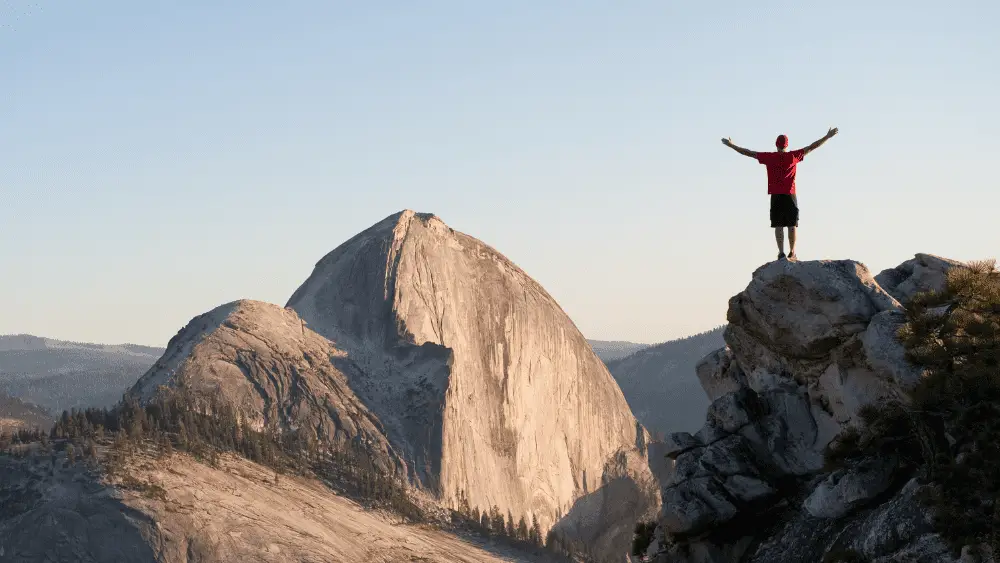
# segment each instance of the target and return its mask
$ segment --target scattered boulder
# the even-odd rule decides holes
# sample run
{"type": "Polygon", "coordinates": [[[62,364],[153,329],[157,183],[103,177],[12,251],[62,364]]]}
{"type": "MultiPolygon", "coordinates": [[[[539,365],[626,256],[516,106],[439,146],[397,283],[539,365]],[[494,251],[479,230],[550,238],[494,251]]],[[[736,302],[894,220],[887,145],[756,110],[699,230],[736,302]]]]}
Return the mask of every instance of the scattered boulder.
{"type": "Polygon", "coordinates": [[[954,267],[962,265],[961,262],[928,254],[917,253],[914,258],[904,262],[897,267],[884,270],[875,277],[876,282],[887,292],[899,301],[905,303],[918,293],[928,291],[941,291],[946,287],[947,272],[954,267]]]}
{"type": "Polygon", "coordinates": [[[710,353],[696,364],[696,373],[702,387],[711,402],[726,394],[746,386],[746,380],[745,376],[737,363],[733,361],[733,354],[731,348],[725,347],[710,353]]]}
{"type": "Polygon", "coordinates": [[[896,465],[893,460],[879,458],[872,460],[857,467],[835,471],[820,482],[803,504],[810,515],[822,518],[837,518],[883,493],[892,483],[893,471],[896,465]]]}

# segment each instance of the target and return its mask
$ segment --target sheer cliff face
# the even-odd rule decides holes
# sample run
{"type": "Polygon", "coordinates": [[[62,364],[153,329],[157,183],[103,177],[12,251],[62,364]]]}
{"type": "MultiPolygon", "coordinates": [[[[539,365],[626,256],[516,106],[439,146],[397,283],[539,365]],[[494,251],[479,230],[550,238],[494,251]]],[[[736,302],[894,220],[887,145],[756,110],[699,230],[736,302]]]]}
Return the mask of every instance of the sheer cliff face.
{"type": "Polygon", "coordinates": [[[142,402],[152,399],[163,386],[174,388],[182,385],[200,398],[218,397],[235,406],[250,424],[259,430],[269,426],[283,430],[305,429],[318,440],[329,444],[356,441],[367,444],[385,470],[402,470],[402,465],[385,438],[378,420],[352,392],[343,373],[334,365],[345,358],[345,353],[337,349],[325,338],[308,329],[293,311],[272,304],[253,301],[239,301],[221,306],[192,320],[171,340],[165,353],[136,383],[128,394],[142,402]]]}
{"type": "Polygon", "coordinates": [[[447,503],[464,493],[472,507],[496,506],[515,515],[535,515],[545,529],[573,507],[574,500],[601,487],[608,461],[624,450],[645,452],[645,431],[637,424],[621,392],[599,357],[554,300],[533,280],[495,250],[473,238],[448,228],[438,217],[406,211],[387,218],[340,246],[320,261],[310,277],[287,302],[311,328],[346,350],[354,365],[349,384],[385,424],[391,441],[415,461],[414,477],[439,494],[447,503]]]}

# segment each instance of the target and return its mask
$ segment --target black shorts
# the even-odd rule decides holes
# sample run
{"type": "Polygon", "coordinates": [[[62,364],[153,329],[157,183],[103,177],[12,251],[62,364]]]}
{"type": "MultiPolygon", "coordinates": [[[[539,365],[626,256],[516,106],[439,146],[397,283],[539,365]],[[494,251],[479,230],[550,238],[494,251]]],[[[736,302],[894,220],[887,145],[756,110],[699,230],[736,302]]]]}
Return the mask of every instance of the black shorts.
{"type": "Polygon", "coordinates": [[[770,207],[770,215],[771,227],[775,228],[782,227],[797,227],[799,218],[799,210],[797,204],[797,198],[795,195],[783,194],[771,194],[770,207]]]}

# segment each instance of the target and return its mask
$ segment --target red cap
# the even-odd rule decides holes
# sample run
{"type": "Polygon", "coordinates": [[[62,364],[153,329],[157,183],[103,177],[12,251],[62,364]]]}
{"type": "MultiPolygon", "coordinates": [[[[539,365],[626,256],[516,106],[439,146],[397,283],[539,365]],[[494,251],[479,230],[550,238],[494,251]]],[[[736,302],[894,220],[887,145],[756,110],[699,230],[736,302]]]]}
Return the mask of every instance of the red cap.
{"type": "Polygon", "coordinates": [[[788,148],[788,139],[786,135],[782,134],[777,137],[776,142],[776,147],[780,149],[788,148]]]}

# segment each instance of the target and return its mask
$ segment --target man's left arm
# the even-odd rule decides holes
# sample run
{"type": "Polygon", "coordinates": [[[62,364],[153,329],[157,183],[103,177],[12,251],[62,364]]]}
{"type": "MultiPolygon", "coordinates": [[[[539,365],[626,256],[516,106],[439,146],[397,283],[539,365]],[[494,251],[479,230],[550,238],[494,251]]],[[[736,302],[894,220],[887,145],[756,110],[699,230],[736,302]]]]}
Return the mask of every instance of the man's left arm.
{"type": "Polygon", "coordinates": [[[824,144],[828,140],[837,134],[840,131],[836,128],[831,128],[828,132],[824,137],[805,147],[794,152],[800,152],[804,155],[814,150],[824,144]]]}

